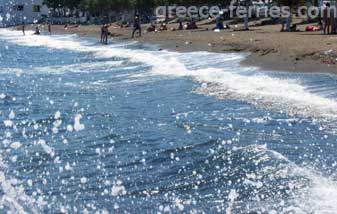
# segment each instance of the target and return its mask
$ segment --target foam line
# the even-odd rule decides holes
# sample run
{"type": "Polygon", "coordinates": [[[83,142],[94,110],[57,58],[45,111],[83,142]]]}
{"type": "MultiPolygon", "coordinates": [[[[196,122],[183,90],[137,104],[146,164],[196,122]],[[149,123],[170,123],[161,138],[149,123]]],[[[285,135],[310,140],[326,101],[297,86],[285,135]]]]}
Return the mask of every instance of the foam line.
{"type": "MultiPolygon", "coordinates": [[[[118,57],[123,56],[133,62],[143,62],[153,67],[147,75],[156,75],[170,77],[191,77],[201,83],[207,83],[197,91],[201,93],[214,96],[224,99],[234,99],[243,100],[261,106],[287,112],[290,114],[298,114],[323,120],[335,121],[337,118],[337,101],[320,94],[311,93],[299,80],[282,78],[277,78],[259,74],[251,75],[247,75],[241,70],[245,69],[239,65],[240,60],[244,59],[246,55],[240,54],[217,54],[205,52],[187,53],[180,53],[165,51],[135,50],[123,48],[116,46],[95,46],[85,41],[78,41],[74,35],[51,36],[23,36],[18,32],[6,30],[1,30],[0,35],[7,40],[16,44],[30,46],[41,46],[51,48],[85,52],[92,52],[94,57],[101,58],[118,57]],[[190,64],[204,62],[200,67],[204,67],[208,62],[209,68],[194,69],[190,69],[181,61],[186,61],[189,59],[190,64]],[[216,64],[218,68],[213,68],[211,64],[216,64]],[[219,63],[224,68],[219,68],[219,63]]],[[[251,74],[252,68],[247,73],[251,74]]]]}
{"type": "MultiPolygon", "coordinates": [[[[122,48],[115,46],[106,46],[102,47],[94,46],[87,42],[79,41],[73,36],[20,36],[18,32],[14,32],[6,30],[0,30],[0,36],[18,45],[39,46],[51,48],[85,52],[92,52],[94,57],[101,58],[106,58],[120,56],[128,58],[130,61],[146,63],[153,68],[146,74],[149,76],[163,76],[172,78],[181,77],[190,77],[202,85],[196,92],[213,96],[223,99],[234,99],[243,100],[259,106],[284,111],[290,114],[298,114],[308,117],[312,117],[324,122],[329,121],[334,123],[337,119],[337,100],[319,94],[313,93],[299,80],[295,79],[271,77],[271,76],[251,73],[255,68],[249,69],[249,75],[242,71],[242,67],[239,67],[239,62],[246,56],[239,54],[222,54],[224,60],[222,61],[218,54],[214,54],[203,52],[193,53],[189,54],[191,55],[165,51],[135,50],[122,48]],[[206,63],[201,63],[192,69],[182,62],[188,61],[192,64],[201,60],[208,60],[209,68],[206,63]],[[212,64],[220,64],[223,63],[223,68],[219,67],[212,67],[212,64]]],[[[325,178],[305,168],[297,166],[288,161],[292,168],[294,173],[308,178],[311,182],[311,188],[303,192],[300,192],[295,199],[297,205],[303,213],[333,213],[337,208],[337,186],[335,182],[329,178],[325,178]]],[[[277,152],[268,150],[276,157],[283,160],[288,160],[277,152]]],[[[6,178],[0,176],[1,182],[6,185],[6,178]]],[[[266,147],[258,149],[264,151],[268,151],[266,147]]],[[[139,78],[145,78],[143,74],[139,78]]],[[[17,206],[14,202],[12,206],[17,206]]],[[[18,211],[22,208],[17,207],[18,211]]]]}

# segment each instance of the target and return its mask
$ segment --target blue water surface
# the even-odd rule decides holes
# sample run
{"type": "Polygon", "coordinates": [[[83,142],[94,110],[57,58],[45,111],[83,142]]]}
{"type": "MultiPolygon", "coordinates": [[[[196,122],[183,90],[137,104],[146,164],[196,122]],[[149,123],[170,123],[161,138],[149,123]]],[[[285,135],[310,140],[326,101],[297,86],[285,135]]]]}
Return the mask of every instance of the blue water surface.
{"type": "MultiPolygon", "coordinates": [[[[323,191],[329,189],[337,195],[335,182],[336,162],[336,138],[333,132],[322,128],[322,124],[314,118],[299,114],[292,114],[240,99],[229,98],[225,99],[195,92],[201,87],[200,82],[188,76],[170,78],[146,75],[153,68],[146,63],[133,61],[123,55],[106,58],[95,56],[90,52],[16,44],[0,37],[0,93],[2,97],[0,101],[0,148],[3,165],[1,174],[6,176],[0,181],[14,189],[1,188],[0,195],[17,201],[24,210],[51,213],[67,212],[72,213],[176,213],[273,213],[314,213],[320,209],[332,213],[336,205],[334,198],[325,201],[323,191]],[[85,127],[76,131],[76,116],[85,127]],[[27,198],[20,197],[20,186],[24,189],[24,194],[27,198]],[[20,142],[20,148],[12,146],[14,142],[20,142]],[[318,191],[316,187],[324,184],[323,190],[318,191]],[[8,120],[14,122],[12,126],[5,125],[8,120]],[[14,183],[10,179],[18,179],[14,183]]],[[[336,98],[336,77],[329,75],[274,73],[267,74],[274,78],[302,79],[308,89],[332,99],[336,98]],[[323,83],[325,89],[319,89],[323,83]]],[[[4,199],[1,203],[3,212],[19,210],[20,206],[4,199]]],[[[133,44],[123,47],[133,50],[152,48],[133,44]]],[[[193,70],[193,61],[189,65],[193,70]]],[[[181,57],[188,58],[188,53],[181,57]]]]}

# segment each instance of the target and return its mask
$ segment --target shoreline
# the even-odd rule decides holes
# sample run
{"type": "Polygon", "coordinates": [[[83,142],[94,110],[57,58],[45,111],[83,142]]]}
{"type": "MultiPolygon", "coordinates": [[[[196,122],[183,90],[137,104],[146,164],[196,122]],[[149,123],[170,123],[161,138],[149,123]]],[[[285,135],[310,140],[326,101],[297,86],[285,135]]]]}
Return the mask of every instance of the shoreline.
{"type": "MultiPolygon", "coordinates": [[[[146,44],[155,44],[163,49],[180,52],[206,51],[220,53],[224,53],[228,52],[235,53],[248,53],[247,58],[240,63],[245,66],[255,66],[268,71],[298,72],[305,73],[328,73],[337,74],[337,57],[336,53],[337,47],[337,35],[321,35],[321,32],[284,32],[280,33],[278,30],[280,26],[274,25],[251,27],[251,31],[238,31],[228,30],[217,32],[210,30],[213,25],[200,25],[201,29],[190,31],[185,30],[181,31],[166,31],[155,33],[146,33],[140,38],[131,39],[131,28],[115,28],[109,29],[113,36],[113,41],[136,41],[146,44]],[[329,54],[324,53],[329,52],[329,54]]],[[[75,34],[81,37],[85,37],[96,38],[99,42],[100,34],[100,26],[94,25],[76,27],[64,29],[64,26],[56,25],[51,27],[54,34],[75,34]]],[[[168,26],[169,28],[177,26],[173,24],[168,26]]],[[[26,29],[33,29],[32,25],[26,29]]],[[[11,29],[18,30],[18,26],[11,29]]],[[[299,27],[305,29],[305,25],[299,27]]],[[[40,30],[45,31],[45,29],[40,30]]]]}

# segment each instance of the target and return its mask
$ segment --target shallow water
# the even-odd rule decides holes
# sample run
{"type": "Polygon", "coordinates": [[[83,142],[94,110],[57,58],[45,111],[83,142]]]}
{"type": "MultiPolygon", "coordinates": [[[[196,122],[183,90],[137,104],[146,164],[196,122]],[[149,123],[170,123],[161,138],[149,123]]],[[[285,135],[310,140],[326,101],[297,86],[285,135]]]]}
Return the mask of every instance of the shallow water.
{"type": "Polygon", "coordinates": [[[336,145],[337,111],[336,76],[320,74],[277,73],[240,65],[246,54],[224,54],[203,52],[183,53],[160,51],[156,47],[132,43],[115,43],[108,46],[99,46],[95,40],[79,38],[74,35],[52,36],[22,36],[16,32],[0,30],[0,158],[0,207],[2,212],[55,213],[217,213],[335,213],[337,209],[336,145]]]}

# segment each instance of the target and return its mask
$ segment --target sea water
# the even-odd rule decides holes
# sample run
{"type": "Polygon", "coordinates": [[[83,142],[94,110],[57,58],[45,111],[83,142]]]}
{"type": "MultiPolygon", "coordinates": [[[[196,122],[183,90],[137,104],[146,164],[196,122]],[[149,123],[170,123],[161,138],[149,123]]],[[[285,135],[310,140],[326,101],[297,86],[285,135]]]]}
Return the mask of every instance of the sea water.
{"type": "Polygon", "coordinates": [[[96,40],[81,38],[75,35],[23,36],[19,32],[0,29],[0,213],[236,213],[337,213],[337,140],[337,76],[325,74],[307,74],[267,71],[259,68],[239,65],[247,54],[198,52],[184,53],[161,51],[155,46],[116,42],[106,46],[100,46],[96,40]]]}

